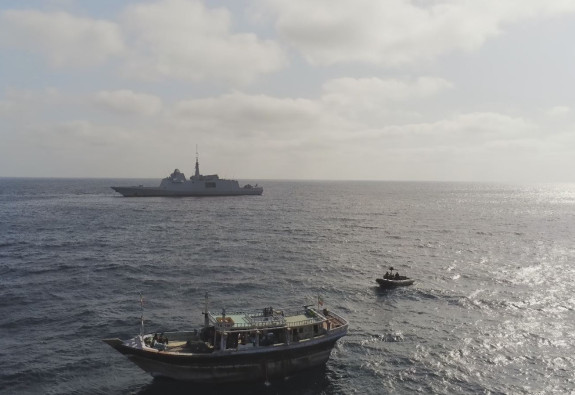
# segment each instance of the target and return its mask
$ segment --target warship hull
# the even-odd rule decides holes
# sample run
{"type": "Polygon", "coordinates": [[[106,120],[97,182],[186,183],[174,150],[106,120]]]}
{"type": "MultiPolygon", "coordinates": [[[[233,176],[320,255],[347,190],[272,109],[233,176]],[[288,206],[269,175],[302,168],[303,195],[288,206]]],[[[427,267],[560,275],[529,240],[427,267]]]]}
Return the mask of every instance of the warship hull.
{"type": "Polygon", "coordinates": [[[187,197],[220,196],[260,195],[263,193],[263,188],[259,187],[231,189],[225,189],[217,190],[213,189],[203,190],[188,190],[181,188],[173,188],[169,189],[165,188],[149,187],[110,187],[115,191],[126,197],[187,197]]]}

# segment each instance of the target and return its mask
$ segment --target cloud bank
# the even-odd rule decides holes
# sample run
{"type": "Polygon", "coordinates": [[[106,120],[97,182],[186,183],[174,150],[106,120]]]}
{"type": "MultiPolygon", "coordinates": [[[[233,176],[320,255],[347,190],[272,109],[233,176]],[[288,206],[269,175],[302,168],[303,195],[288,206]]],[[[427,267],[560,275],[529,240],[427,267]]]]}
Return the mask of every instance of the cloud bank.
{"type": "Polygon", "coordinates": [[[196,143],[200,145],[203,168],[230,176],[260,178],[434,180],[574,180],[570,170],[575,164],[575,116],[567,89],[575,83],[572,73],[557,76],[557,65],[572,63],[569,50],[556,44],[575,31],[575,3],[566,1],[376,0],[301,1],[275,0],[247,0],[227,4],[193,0],[150,0],[142,2],[51,2],[47,5],[25,0],[19,8],[0,10],[0,86],[0,166],[7,176],[91,176],[160,177],[175,167],[192,166],[196,143]],[[551,81],[547,95],[540,95],[523,75],[522,63],[501,64],[501,56],[519,46],[526,49],[541,70],[537,74],[551,81]],[[502,78],[495,78],[503,65],[513,71],[522,91],[502,78]],[[544,51],[550,51],[563,62],[545,63],[544,51]]]}

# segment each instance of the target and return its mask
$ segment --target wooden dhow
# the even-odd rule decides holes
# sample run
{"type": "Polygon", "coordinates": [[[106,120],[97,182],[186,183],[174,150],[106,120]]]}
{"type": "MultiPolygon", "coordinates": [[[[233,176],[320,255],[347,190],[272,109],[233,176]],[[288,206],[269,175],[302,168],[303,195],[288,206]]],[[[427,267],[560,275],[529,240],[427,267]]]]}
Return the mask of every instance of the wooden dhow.
{"type": "Polygon", "coordinates": [[[294,309],[276,309],[268,307],[252,312],[238,312],[214,314],[207,310],[207,295],[206,298],[205,321],[203,327],[189,331],[181,331],[158,334],[143,334],[143,317],[141,334],[129,340],[111,339],[102,340],[127,357],[138,366],[155,377],[165,377],[202,383],[216,383],[267,380],[279,377],[285,377],[302,370],[325,365],[337,340],[347,334],[348,322],[341,316],[326,308],[307,306],[294,309]]]}

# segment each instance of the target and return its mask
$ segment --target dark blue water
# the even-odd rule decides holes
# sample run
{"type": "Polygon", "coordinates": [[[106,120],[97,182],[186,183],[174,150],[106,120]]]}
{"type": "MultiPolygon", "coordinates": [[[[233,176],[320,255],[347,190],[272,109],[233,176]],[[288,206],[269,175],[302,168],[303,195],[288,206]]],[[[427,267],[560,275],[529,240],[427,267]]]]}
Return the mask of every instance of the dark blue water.
{"type": "Polygon", "coordinates": [[[274,394],[493,393],[567,393],[575,391],[575,185],[514,186],[479,184],[360,182],[264,182],[264,196],[204,198],[123,198],[110,189],[110,185],[158,184],[157,180],[0,179],[0,392],[31,394],[115,394],[198,393],[274,394]],[[326,367],[275,382],[226,387],[204,386],[153,379],[99,340],[108,337],[130,338],[139,332],[139,291],[144,294],[147,331],[165,331],[190,328],[201,324],[204,292],[208,291],[212,310],[291,306],[312,303],[320,293],[328,306],[350,319],[350,334],[338,342],[326,367]],[[415,286],[386,292],[377,289],[375,279],[391,265],[418,280],[415,286]]]}

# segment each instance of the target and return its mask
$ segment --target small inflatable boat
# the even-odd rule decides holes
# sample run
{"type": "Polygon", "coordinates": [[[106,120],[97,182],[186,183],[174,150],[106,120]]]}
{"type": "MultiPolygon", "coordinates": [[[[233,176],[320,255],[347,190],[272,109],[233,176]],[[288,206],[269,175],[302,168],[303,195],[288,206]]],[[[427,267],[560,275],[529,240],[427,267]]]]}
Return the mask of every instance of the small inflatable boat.
{"type": "Polygon", "coordinates": [[[414,279],[409,278],[404,276],[399,276],[399,278],[390,279],[378,278],[377,277],[376,281],[379,285],[382,288],[391,288],[395,287],[412,285],[414,283],[414,279]]]}
{"type": "Polygon", "coordinates": [[[397,271],[393,275],[394,267],[389,267],[390,272],[386,272],[383,278],[377,278],[376,281],[381,288],[392,288],[402,286],[408,286],[414,284],[414,279],[404,276],[400,276],[397,271]]]}

